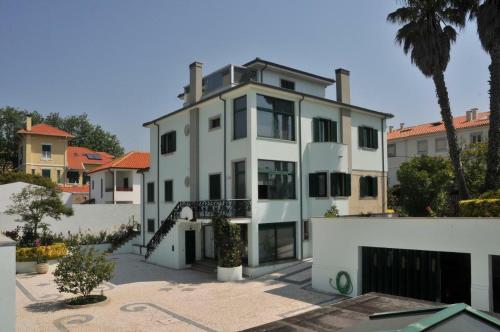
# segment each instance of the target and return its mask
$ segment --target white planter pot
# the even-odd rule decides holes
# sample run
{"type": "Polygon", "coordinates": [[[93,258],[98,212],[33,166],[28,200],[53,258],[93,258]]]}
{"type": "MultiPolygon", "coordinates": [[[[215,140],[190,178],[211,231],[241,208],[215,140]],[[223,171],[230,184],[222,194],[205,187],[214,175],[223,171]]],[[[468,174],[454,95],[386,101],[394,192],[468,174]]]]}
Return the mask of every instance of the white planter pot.
{"type": "MultiPolygon", "coordinates": [[[[36,264],[35,260],[30,262],[16,262],[16,273],[32,273],[36,272],[35,266],[36,264]]],[[[49,266],[49,272],[53,272],[57,266],[58,262],[58,260],[50,260],[47,262],[49,266]]]]}
{"type": "Polygon", "coordinates": [[[242,274],[242,265],[235,267],[217,267],[217,280],[225,282],[230,281],[238,281],[243,279],[242,274]]]}

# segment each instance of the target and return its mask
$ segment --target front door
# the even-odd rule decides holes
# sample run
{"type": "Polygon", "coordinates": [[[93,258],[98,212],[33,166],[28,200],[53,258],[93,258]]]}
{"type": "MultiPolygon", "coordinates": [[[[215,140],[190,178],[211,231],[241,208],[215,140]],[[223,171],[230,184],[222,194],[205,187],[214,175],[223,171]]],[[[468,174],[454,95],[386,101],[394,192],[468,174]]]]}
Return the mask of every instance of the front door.
{"type": "Polygon", "coordinates": [[[204,227],[204,231],[205,257],[207,258],[214,259],[215,257],[214,235],[213,226],[209,225],[204,227]]]}
{"type": "Polygon", "coordinates": [[[196,240],[195,231],[193,230],[187,230],[189,231],[185,231],[185,246],[186,260],[186,264],[191,264],[195,262],[196,258],[196,240]]]}

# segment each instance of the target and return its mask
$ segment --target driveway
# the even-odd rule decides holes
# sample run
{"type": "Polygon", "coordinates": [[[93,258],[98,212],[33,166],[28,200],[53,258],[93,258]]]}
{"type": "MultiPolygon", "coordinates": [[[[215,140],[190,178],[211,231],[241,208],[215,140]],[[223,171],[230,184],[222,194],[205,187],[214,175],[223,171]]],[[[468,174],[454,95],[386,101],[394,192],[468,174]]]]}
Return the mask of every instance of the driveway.
{"type": "Polygon", "coordinates": [[[214,275],[191,270],[175,270],[145,263],[142,256],[127,254],[116,254],[108,257],[116,263],[115,276],[111,282],[104,283],[100,288],[110,300],[103,304],[81,309],[67,309],[60,301],[73,295],[58,293],[51,274],[42,275],[30,274],[17,275],[17,331],[189,331],[193,330],[218,331],[232,331],[250,328],[306,312],[339,301],[342,297],[313,291],[310,287],[311,262],[307,261],[298,263],[281,271],[256,279],[230,283],[217,282],[214,275]]]}

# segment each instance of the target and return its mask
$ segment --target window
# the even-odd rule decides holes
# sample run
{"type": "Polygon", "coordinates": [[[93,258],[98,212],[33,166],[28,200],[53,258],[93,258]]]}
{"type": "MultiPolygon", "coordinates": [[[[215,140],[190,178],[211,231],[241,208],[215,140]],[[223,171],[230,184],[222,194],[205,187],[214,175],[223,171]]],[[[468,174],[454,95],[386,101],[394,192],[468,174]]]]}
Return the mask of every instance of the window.
{"type": "Polygon", "coordinates": [[[428,144],[427,140],[422,140],[417,142],[417,154],[422,155],[426,155],[428,152],[428,144]]]}
{"type": "Polygon", "coordinates": [[[278,260],[295,258],[295,222],[287,222],[285,223],[259,224],[259,263],[274,261],[278,260]]]}
{"type": "Polygon", "coordinates": [[[173,180],[166,180],[164,183],[164,198],[165,202],[173,202],[173,180]]]}
{"type": "Polygon", "coordinates": [[[271,97],[264,96],[257,94],[257,108],[258,112],[257,116],[258,128],[258,136],[263,137],[287,140],[295,140],[295,135],[294,102],[271,97]]]}
{"type": "Polygon", "coordinates": [[[293,162],[278,161],[262,160],[258,160],[258,199],[295,199],[295,163],[293,162]]]}
{"type": "Polygon", "coordinates": [[[147,184],[147,202],[149,203],[153,203],[155,200],[154,186],[154,182],[151,182],[147,184]]]}
{"type": "Polygon", "coordinates": [[[221,127],[221,121],[220,114],[219,116],[209,119],[209,130],[217,129],[221,127]]]}
{"type": "Polygon", "coordinates": [[[378,193],[378,186],[377,177],[367,176],[364,176],[360,177],[360,197],[377,197],[378,193]]]}
{"type": "Polygon", "coordinates": [[[374,149],[378,149],[378,130],[368,127],[360,126],[362,127],[358,127],[358,131],[359,147],[374,149]]]}
{"type": "Polygon", "coordinates": [[[303,239],[305,240],[309,240],[310,236],[310,221],[308,220],[304,220],[303,223],[303,239]]]}
{"type": "Polygon", "coordinates": [[[57,183],[61,183],[61,170],[57,170],[57,183]]]}
{"type": "Polygon", "coordinates": [[[103,184],[103,180],[101,177],[100,182],[100,197],[102,200],[103,196],[103,189],[104,191],[103,184]]]}
{"type": "Polygon", "coordinates": [[[35,169],[31,169],[31,174],[34,175],[35,175],[35,169]]]}
{"type": "Polygon", "coordinates": [[[79,173],[76,171],[68,171],[67,174],[67,178],[69,183],[72,184],[78,184],[79,182],[79,173]]]}
{"type": "Polygon", "coordinates": [[[331,120],[318,118],[313,118],[313,142],[337,142],[337,122],[331,120]]]}
{"type": "Polygon", "coordinates": [[[154,233],[155,231],[155,220],[153,219],[148,219],[147,222],[147,232],[150,233],[154,233]]]}
{"type": "Polygon", "coordinates": [[[388,144],[387,147],[387,151],[388,157],[396,157],[396,144],[388,144]]]}
{"type": "Polygon", "coordinates": [[[443,152],[447,151],[447,147],[448,147],[447,143],[447,139],[445,138],[436,138],[435,143],[435,151],[438,152],[443,152]]]}
{"type": "Polygon", "coordinates": [[[280,86],[281,84],[281,88],[293,90],[295,90],[295,82],[283,79],[281,79],[280,86]]]}
{"type": "Polygon", "coordinates": [[[176,131],[171,131],[161,136],[161,154],[163,154],[172,153],[176,151],[176,131]]]}
{"type": "Polygon", "coordinates": [[[309,174],[309,197],[326,197],[328,196],[327,191],[327,174],[326,172],[322,172],[320,173],[315,173],[309,174]]]}
{"type": "Polygon", "coordinates": [[[246,96],[243,96],[233,100],[233,138],[238,139],[247,137],[247,103],[246,96]]]}
{"type": "Polygon", "coordinates": [[[213,175],[209,175],[209,199],[212,200],[220,200],[221,198],[221,174],[211,174],[213,175]]]}
{"type": "Polygon", "coordinates": [[[351,174],[336,172],[331,173],[331,196],[336,197],[340,196],[341,197],[346,197],[351,196],[351,174]]]}
{"type": "Polygon", "coordinates": [[[91,181],[91,187],[93,191],[94,188],[94,180],[91,181]]]}
{"type": "Polygon", "coordinates": [[[237,199],[242,199],[246,198],[246,168],[245,161],[240,161],[234,163],[234,198],[237,199]]]}
{"type": "Polygon", "coordinates": [[[85,185],[86,184],[90,181],[90,176],[86,173],[84,172],[82,176],[83,180],[83,184],[85,185]]]}
{"type": "Polygon", "coordinates": [[[52,146],[49,144],[42,144],[42,160],[51,160],[51,151],[52,146]]]}
{"type": "Polygon", "coordinates": [[[42,177],[51,178],[51,170],[49,169],[42,169],[42,177]]]}
{"type": "Polygon", "coordinates": [[[126,189],[130,188],[129,187],[129,181],[128,176],[127,178],[123,178],[123,187],[126,189]]]}
{"type": "Polygon", "coordinates": [[[471,144],[478,143],[482,142],[482,134],[480,133],[472,133],[470,136],[470,142],[473,143],[471,144]]]}

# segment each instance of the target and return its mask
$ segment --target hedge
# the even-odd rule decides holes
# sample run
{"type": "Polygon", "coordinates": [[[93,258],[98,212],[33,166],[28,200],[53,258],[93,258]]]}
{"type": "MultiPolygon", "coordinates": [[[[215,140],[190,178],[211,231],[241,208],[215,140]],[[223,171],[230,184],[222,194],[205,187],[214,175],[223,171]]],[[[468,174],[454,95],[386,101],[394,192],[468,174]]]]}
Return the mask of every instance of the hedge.
{"type": "Polygon", "coordinates": [[[45,246],[41,246],[37,248],[33,247],[21,247],[16,249],[16,262],[25,262],[36,261],[36,250],[38,250],[41,255],[46,255],[48,260],[52,260],[66,256],[67,252],[66,244],[62,243],[55,243],[55,244],[47,246],[47,250],[45,253],[45,246]]]}
{"type": "Polygon", "coordinates": [[[464,217],[500,217],[500,198],[489,198],[487,199],[478,199],[464,200],[459,202],[459,216],[464,217]]]}

